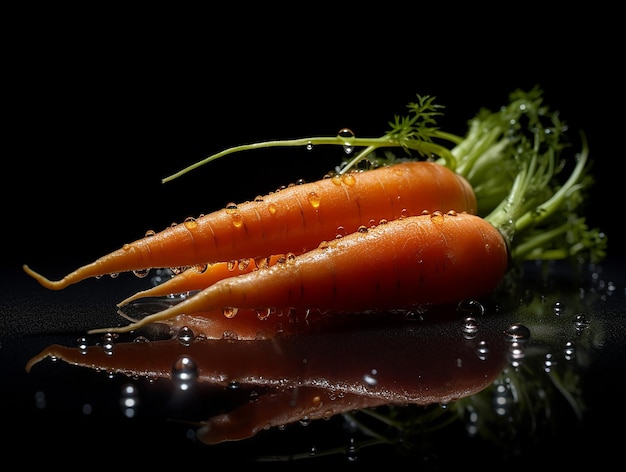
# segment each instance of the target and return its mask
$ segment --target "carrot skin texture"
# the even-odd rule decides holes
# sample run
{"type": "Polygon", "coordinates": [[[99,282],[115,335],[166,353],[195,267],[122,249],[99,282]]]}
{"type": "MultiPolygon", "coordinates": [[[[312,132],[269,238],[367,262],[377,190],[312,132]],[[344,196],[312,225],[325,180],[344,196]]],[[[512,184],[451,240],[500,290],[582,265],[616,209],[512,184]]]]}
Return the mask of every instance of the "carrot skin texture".
{"type": "Polygon", "coordinates": [[[482,218],[471,214],[451,212],[447,213],[436,212],[432,214],[399,219],[325,243],[318,248],[261,270],[219,281],[182,302],[145,318],[139,322],[120,328],[96,329],[89,332],[128,331],[156,321],[166,320],[181,315],[231,308],[246,309],[318,309],[323,312],[351,312],[384,311],[414,307],[419,305],[455,303],[463,299],[483,296],[494,290],[505,274],[508,264],[507,245],[498,230],[482,218]]]}
{"type": "Polygon", "coordinates": [[[418,161],[336,176],[305,184],[290,186],[262,197],[260,201],[251,201],[216,211],[204,216],[172,226],[154,235],[137,240],[76,270],[58,281],[50,281],[25,265],[24,270],[48,289],[59,290],[85,279],[115,273],[153,268],[180,267],[248,258],[265,257],[272,254],[289,253],[300,254],[318,246],[320,242],[336,238],[338,234],[356,232],[359,227],[377,224],[382,220],[394,220],[402,217],[419,215],[423,212],[456,210],[475,213],[477,207],[475,194],[466,180],[446,167],[432,162],[418,161]]]}

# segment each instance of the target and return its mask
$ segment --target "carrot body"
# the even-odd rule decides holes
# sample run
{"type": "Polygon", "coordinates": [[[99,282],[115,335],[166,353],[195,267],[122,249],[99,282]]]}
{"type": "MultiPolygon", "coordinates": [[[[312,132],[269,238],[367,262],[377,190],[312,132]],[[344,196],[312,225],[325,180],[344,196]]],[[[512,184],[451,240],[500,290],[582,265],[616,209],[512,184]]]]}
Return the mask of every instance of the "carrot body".
{"type": "Polygon", "coordinates": [[[451,212],[447,214],[436,212],[431,214],[393,220],[362,232],[357,232],[321,245],[315,249],[264,269],[221,280],[180,303],[125,327],[95,330],[90,332],[129,331],[156,321],[166,320],[181,315],[223,309],[232,314],[233,309],[247,309],[262,310],[270,308],[348,312],[380,311],[407,308],[418,305],[454,303],[469,297],[479,297],[494,290],[507,270],[508,258],[507,245],[497,229],[482,218],[471,214],[451,212]]]}
{"type": "Polygon", "coordinates": [[[305,184],[290,186],[253,201],[227,207],[204,216],[168,228],[151,236],[137,240],[69,274],[59,281],[50,281],[25,265],[24,270],[47,288],[57,290],[87,278],[128,271],[170,267],[178,267],[248,258],[265,257],[272,254],[289,253],[300,254],[316,247],[323,241],[335,239],[339,235],[355,232],[362,226],[370,227],[384,220],[394,220],[402,217],[418,215],[424,212],[456,210],[475,214],[477,206],[474,191],[465,179],[442,165],[430,162],[421,161],[402,163],[372,170],[341,175],[305,184]]]}

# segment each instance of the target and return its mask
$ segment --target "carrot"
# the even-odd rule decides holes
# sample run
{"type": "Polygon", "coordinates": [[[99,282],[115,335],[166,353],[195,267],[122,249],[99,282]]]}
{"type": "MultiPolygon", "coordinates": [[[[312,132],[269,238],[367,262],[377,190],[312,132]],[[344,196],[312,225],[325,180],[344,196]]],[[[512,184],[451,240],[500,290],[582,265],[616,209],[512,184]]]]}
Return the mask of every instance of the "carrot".
{"type": "Polygon", "coordinates": [[[418,215],[424,211],[449,210],[476,212],[476,200],[472,189],[466,180],[442,165],[424,161],[402,163],[371,170],[340,175],[305,184],[291,186],[239,205],[232,204],[225,208],[171,227],[133,242],[78,269],[58,281],[50,281],[25,265],[24,270],[46,288],[58,290],[87,278],[128,271],[140,271],[151,268],[179,267],[288,253],[300,254],[316,247],[321,241],[333,239],[340,235],[357,231],[359,227],[376,224],[383,220],[392,220],[405,216],[418,215]]]}
{"type": "Polygon", "coordinates": [[[281,254],[259,259],[247,259],[236,261],[220,262],[193,267],[187,269],[180,273],[176,274],[171,278],[149,289],[138,292],[119,303],[118,308],[142,298],[149,297],[158,297],[195,291],[200,290],[224,278],[235,276],[250,272],[266,266],[274,264],[287,256],[281,254]]]}
{"type": "Polygon", "coordinates": [[[171,307],[124,327],[93,330],[89,333],[112,331],[123,332],[136,329],[156,321],[166,320],[180,315],[215,310],[225,310],[231,313],[239,309],[265,310],[269,308],[342,312],[381,311],[414,307],[425,304],[444,304],[487,294],[494,290],[506,271],[508,262],[507,245],[498,231],[484,219],[467,213],[435,213],[393,220],[370,229],[327,242],[317,248],[267,268],[218,281],[191,297],[171,307]]]}
{"type": "Polygon", "coordinates": [[[231,315],[239,309],[315,309],[325,312],[387,311],[425,305],[455,303],[467,298],[486,296],[496,288],[510,267],[525,259],[559,259],[586,256],[598,259],[603,257],[606,237],[597,230],[589,230],[581,217],[575,212],[590,181],[585,175],[588,168],[588,148],[584,134],[582,150],[576,155],[574,168],[564,182],[559,178],[561,170],[567,168],[567,162],[558,163],[562,146],[560,135],[564,128],[555,114],[550,128],[538,128],[542,123],[533,122],[534,133],[518,139],[516,159],[519,170],[505,199],[484,218],[464,212],[436,212],[393,220],[322,244],[317,248],[265,269],[221,280],[174,306],[148,316],[128,326],[92,330],[91,333],[131,331],[154,322],[205,311],[225,310],[231,315]]]}

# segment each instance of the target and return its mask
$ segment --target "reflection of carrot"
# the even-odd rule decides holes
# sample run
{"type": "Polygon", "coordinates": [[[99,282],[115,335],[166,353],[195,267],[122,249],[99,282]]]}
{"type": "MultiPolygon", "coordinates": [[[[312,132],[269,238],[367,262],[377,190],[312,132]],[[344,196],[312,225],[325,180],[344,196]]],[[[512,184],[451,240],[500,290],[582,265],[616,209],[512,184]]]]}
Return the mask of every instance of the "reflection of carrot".
{"type": "Polygon", "coordinates": [[[210,214],[168,228],[151,236],[140,239],[75,271],[58,281],[51,281],[24,266],[24,270],[46,287],[57,290],[87,278],[112,273],[152,268],[177,267],[250,258],[266,257],[272,254],[289,253],[299,254],[316,247],[321,241],[334,239],[339,235],[355,232],[359,227],[377,224],[382,220],[393,220],[404,216],[419,215],[424,211],[449,210],[475,212],[477,204],[473,191],[466,180],[441,164],[420,161],[403,163],[362,172],[339,175],[306,184],[290,186],[252,201],[238,205],[234,204],[210,214]]]}
{"type": "Polygon", "coordinates": [[[150,297],[157,297],[194,291],[203,289],[220,280],[229,277],[241,275],[275,263],[285,257],[284,255],[273,255],[266,258],[252,259],[247,259],[236,261],[214,263],[196,267],[192,267],[176,275],[162,283],[146,290],[138,292],[119,303],[118,306],[123,306],[141,298],[150,297]]]}
{"type": "MultiPolygon", "coordinates": [[[[167,320],[178,315],[225,309],[231,317],[238,309],[318,309],[322,311],[345,312],[407,308],[419,304],[439,304],[456,302],[464,298],[485,295],[494,289],[506,271],[508,260],[507,245],[498,231],[483,218],[465,213],[435,213],[390,221],[363,232],[357,232],[321,245],[316,249],[260,270],[222,280],[174,306],[149,316],[131,325],[109,330],[121,332],[132,330],[155,321],[167,320]]],[[[109,331],[105,329],[91,332],[109,331]]]]}

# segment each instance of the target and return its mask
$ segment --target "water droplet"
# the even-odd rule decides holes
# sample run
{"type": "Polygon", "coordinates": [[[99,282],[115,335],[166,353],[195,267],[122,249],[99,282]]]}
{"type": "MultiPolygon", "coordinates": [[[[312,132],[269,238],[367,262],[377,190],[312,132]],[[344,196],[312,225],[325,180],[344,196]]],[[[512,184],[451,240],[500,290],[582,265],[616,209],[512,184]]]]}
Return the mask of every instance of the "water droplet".
{"type": "Polygon", "coordinates": [[[314,209],[318,209],[320,205],[320,199],[319,195],[314,192],[310,192],[307,196],[308,200],[310,204],[314,209]]]}
{"type": "Polygon", "coordinates": [[[237,213],[238,209],[238,207],[236,203],[230,202],[225,207],[226,212],[231,215],[237,213]]]}
{"type": "Polygon", "coordinates": [[[565,359],[569,361],[574,359],[575,358],[576,350],[573,343],[569,340],[566,344],[564,351],[564,355],[565,359]]]}
{"type": "Polygon", "coordinates": [[[356,178],[353,172],[350,173],[342,175],[342,181],[345,185],[350,186],[354,186],[356,182],[356,178]]]}
{"type": "Polygon", "coordinates": [[[184,220],[184,226],[189,230],[193,230],[197,228],[198,224],[195,218],[191,217],[188,217],[188,218],[184,220]]]}
{"type": "Polygon", "coordinates": [[[435,223],[439,224],[443,223],[444,219],[444,216],[442,212],[440,211],[434,211],[430,216],[432,221],[435,223]]]}
{"type": "Polygon", "coordinates": [[[150,230],[146,231],[144,236],[146,237],[150,237],[155,236],[156,232],[153,230],[150,230]]]}
{"type": "Polygon", "coordinates": [[[233,307],[225,307],[227,308],[223,308],[223,315],[227,318],[232,318],[235,316],[236,316],[238,309],[233,307]]]}
{"type": "Polygon", "coordinates": [[[306,145],[306,150],[308,151],[312,151],[314,148],[313,144],[309,141],[306,145]]]}
{"type": "Polygon", "coordinates": [[[276,214],[277,212],[277,208],[275,204],[269,204],[268,207],[268,211],[272,216],[276,214]]]}
{"type": "Polygon", "coordinates": [[[231,213],[233,226],[237,228],[241,228],[243,225],[243,218],[241,214],[239,213],[233,213],[232,215],[231,213]]]}
{"type": "Polygon", "coordinates": [[[484,315],[486,309],[481,303],[476,300],[472,299],[465,299],[460,301],[457,305],[457,311],[462,314],[470,315],[474,316],[479,315],[484,315]]]}
{"type": "Polygon", "coordinates": [[[353,141],[356,135],[348,128],[343,128],[338,133],[337,137],[344,139],[344,152],[347,154],[351,154],[354,149],[353,141]]]}
{"type": "Polygon", "coordinates": [[[506,328],[504,332],[505,336],[509,341],[522,342],[528,341],[530,337],[530,331],[525,325],[521,324],[514,324],[506,328]]]}
{"type": "Polygon", "coordinates": [[[144,269],[142,269],[134,270],[132,271],[135,276],[139,278],[144,278],[150,273],[150,269],[148,268],[144,269]]]}
{"type": "Polygon", "coordinates": [[[172,380],[179,389],[185,391],[190,389],[197,379],[197,367],[194,361],[189,356],[180,356],[175,362],[173,366],[171,376],[172,380]]]}
{"type": "Polygon", "coordinates": [[[357,228],[357,232],[362,233],[367,233],[368,231],[368,230],[367,226],[363,225],[362,225],[357,228]]]}
{"type": "Polygon", "coordinates": [[[182,345],[189,346],[194,340],[195,339],[195,335],[191,328],[187,326],[182,326],[179,330],[177,334],[177,337],[179,341],[182,345]]]}

